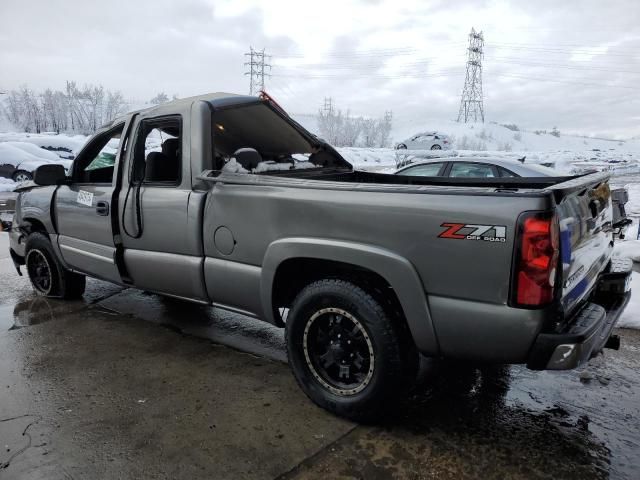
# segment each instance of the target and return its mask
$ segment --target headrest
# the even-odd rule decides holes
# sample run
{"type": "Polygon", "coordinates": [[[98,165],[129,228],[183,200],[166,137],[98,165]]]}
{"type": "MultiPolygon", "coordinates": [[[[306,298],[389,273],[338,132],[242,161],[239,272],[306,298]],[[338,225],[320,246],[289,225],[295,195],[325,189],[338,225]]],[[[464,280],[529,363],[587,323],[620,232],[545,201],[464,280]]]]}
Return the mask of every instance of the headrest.
{"type": "Polygon", "coordinates": [[[245,169],[250,171],[257,167],[258,164],[262,161],[262,157],[259,152],[252,148],[241,148],[236,151],[233,155],[238,163],[245,169]]]}
{"type": "Polygon", "coordinates": [[[178,153],[180,145],[178,138],[169,138],[162,143],[162,152],[170,158],[178,158],[178,153]]]}

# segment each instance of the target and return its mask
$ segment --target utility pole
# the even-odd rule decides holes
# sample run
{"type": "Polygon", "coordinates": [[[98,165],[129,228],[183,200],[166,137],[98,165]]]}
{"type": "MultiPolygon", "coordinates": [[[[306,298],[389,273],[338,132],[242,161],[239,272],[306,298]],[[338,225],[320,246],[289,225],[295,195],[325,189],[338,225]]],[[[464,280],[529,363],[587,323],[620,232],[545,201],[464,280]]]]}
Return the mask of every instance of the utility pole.
{"type": "Polygon", "coordinates": [[[469,36],[469,44],[467,58],[465,82],[462,94],[459,112],[457,120],[466,123],[470,121],[477,122],[479,119],[484,124],[483,90],[482,85],[482,66],[484,39],[482,32],[477,33],[473,27],[469,36]]]}
{"type": "Polygon", "coordinates": [[[244,63],[245,66],[249,66],[249,71],[244,73],[245,75],[249,75],[250,79],[250,95],[256,95],[265,89],[265,82],[263,78],[271,76],[267,73],[265,73],[265,68],[271,69],[271,64],[266,62],[272,57],[265,54],[265,50],[255,50],[250,46],[250,52],[243,54],[250,59],[249,61],[244,63]]]}

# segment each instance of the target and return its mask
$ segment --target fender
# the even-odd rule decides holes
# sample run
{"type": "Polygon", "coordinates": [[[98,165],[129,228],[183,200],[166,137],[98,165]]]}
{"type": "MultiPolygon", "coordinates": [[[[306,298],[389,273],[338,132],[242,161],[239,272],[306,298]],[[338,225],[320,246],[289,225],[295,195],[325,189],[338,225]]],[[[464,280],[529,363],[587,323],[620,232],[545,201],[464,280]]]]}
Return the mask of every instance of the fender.
{"type": "Polygon", "coordinates": [[[389,250],[369,245],[337,240],[314,238],[295,237],[277,240],[270,244],[264,257],[260,285],[260,293],[264,316],[270,323],[274,323],[272,304],[273,283],[278,266],[284,261],[295,258],[310,258],[336,261],[356,265],[374,272],[386,280],[394,290],[399,300],[416,346],[422,352],[429,355],[438,355],[439,347],[428,306],[427,299],[420,278],[412,264],[406,259],[389,250]]]}
{"type": "MultiPolygon", "coordinates": [[[[38,187],[34,186],[28,190],[24,190],[20,192],[17,201],[16,210],[19,214],[16,220],[19,227],[23,227],[33,220],[40,222],[44,227],[51,241],[52,247],[58,259],[65,268],[69,268],[62,255],[58,243],[58,237],[57,226],[55,222],[55,198],[58,187],[54,186],[38,187]]],[[[24,256],[24,243],[20,242],[20,238],[16,238],[14,248],[16,254],[20,256],[24,256]],[[20,249],[18,245],[23,245],[20,249]]]]}

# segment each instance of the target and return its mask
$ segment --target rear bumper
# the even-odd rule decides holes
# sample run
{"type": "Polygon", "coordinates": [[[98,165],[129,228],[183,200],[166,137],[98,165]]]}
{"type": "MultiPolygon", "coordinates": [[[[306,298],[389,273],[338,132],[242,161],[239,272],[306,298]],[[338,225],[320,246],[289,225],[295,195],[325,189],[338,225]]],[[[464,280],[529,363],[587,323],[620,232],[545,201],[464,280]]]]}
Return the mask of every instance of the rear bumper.
{"type": "Polygon", "coordinates": [[[576,368],[600,352],[608,342],[614,327],[629,301],[632,292],[628,289],[632,266],[630,259],[628,262],[617,259],[612,266],[612,270],[602,275],[597,288],[592,297],[593,301],[586,304],[559,332],[542,333],[538,335],[529,355],[527,367],[534,370],[564,370],[576,368]]]}

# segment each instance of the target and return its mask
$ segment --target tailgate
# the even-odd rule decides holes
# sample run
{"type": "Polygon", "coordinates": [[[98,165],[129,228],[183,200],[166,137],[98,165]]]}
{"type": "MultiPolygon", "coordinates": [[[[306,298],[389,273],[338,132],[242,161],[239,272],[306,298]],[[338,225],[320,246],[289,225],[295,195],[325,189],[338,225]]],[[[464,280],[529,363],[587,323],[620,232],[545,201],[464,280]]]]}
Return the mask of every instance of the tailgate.
{"type": "Polygon", "coordinates": [[[591,291],[598,279],[598,275],[607,268],[613,249],[613,230],[612,226],[613,214],[611,193],[608,174],[592,174],[563,183],[551,188],[556,198],[560,235],[560,260],[562,276],[561,301],[565,313],[570,313],[591,291]]]}

